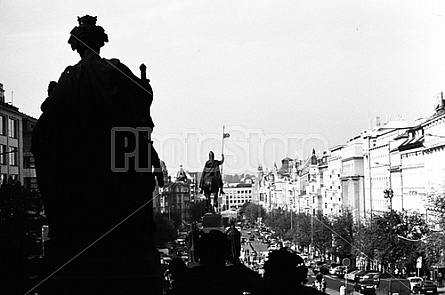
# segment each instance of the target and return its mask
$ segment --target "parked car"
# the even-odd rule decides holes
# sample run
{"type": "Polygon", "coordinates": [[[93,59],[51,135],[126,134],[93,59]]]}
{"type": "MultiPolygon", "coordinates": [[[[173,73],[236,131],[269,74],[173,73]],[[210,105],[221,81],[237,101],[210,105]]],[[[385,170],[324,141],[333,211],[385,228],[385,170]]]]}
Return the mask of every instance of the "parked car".
{"type": "Polygon", "coordinates": [[[354,290],[357,292],[364,294],[374,294],[375,292],[375,285],[373,279],[368,276],[369,277],[365,276],[357,282],[356,283],[354,286],[354,290]]]}
{"type": "Polygon", "coordinates": [[[346,275],[356,270],[357,270],[357,268],[353,266],[349,266],[344,268],[342,273],[337,276],[340,278],[344,278],[345,276],[346,275]]]}
{"type": "Polygon", "coordinates": [[[355,274],[360,272],[362,270],[354,270],[354,271],[347,273],[345,273],[345,276],[346,280],[350,281],[354,281],[355,277],[355,274]]]}
{"type": "Polygon", "coordinates": [[[411,295],[410,285],[408,280],[406,279],[392,278],[383,278],[385,279],[380,279],[378,288],[376,288],[375,293],[377,295],[386,295],[390,294],[407,295],[411,295]]]}
{"type": "Polygon", "coordinates": [[[424,280],[414,285],[413,289],[413,293],[418,294],[426,294],[437,295],[438,293],[437,287],[434,283],[433,281],[425,280],[424,280]]]}
{"type": "Polygon", "coordinates": [[[343,272],[345,268],[344,266],[337,266],[335,267],[330,269],[329,272],[329,273],[333,275],[337,275],[337,276],[343,273],[343,272]]]}
{"type": "Polygon", "coordinates": [[[363,270],[359,270],[361,271],[356,272],[352,278],[352,281],[357,282],[361,279],[362,279],[363,276],[367,274],[367,271],[363,270]]]}
{"type": "Polygon", "coordinates": [[[423,281],[424,280],[420,277],[409,277],[406,279],[408,279],[410,283],[410,287],[412,291],[413,289],[413,287],[419,283],[423,281]]]}
{"type": "Polygon", "coordinates": [[[316,273],[321,272],[323,274],[327,274],[329,273],[329,269],[326,263],[324,262],[318,261],[318,263],[317,261],[313,267],[313,273],[316,274],[316,273]]]}

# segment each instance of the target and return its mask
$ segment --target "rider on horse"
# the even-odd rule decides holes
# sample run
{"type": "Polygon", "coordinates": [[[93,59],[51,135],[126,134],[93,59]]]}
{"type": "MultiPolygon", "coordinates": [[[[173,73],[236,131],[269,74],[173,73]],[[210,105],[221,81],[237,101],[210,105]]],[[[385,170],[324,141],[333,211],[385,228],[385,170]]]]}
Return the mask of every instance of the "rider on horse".
{"type": "Polygon", "coordinates": [[[214,155],[213,151],[209,151],[209,160],[206,161],[204,169],[202,175],[201,174],[200,184],[199,186],[202,192],[204,189],[204,179],[209,176],[212,177],[216,177],[218,181],[218,185],[220,189],[220,193],[223,194],[223,185],[222,176],[219,167],[221,165],[224,163],[224,156],[222,153],[222,157],[221,161],[217,160],[214,159],[214,155]]]}

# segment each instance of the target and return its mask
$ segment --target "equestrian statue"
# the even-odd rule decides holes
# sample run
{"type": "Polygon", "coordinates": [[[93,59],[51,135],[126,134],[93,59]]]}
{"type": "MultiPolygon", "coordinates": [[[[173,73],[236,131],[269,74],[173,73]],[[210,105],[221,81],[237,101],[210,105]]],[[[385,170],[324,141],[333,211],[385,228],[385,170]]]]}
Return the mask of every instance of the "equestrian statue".
{"type": "Polygon", "coordinates": [[[201,190],[204,194],[206,199],[206,212],[211,212],[216,213],[218,206],[218,193],[223,194],[223,185],[222,176],[219,167],[221,165],[224,163],[224,157],[223,153],[221,161],[214,159],[214,155],[213,151],[209,151],[209,160],[206,161],[205,166],[202,173],[199,186],[201,190]],[[211,200],[211,196],[213,193],[213,206],[211,200]]]}

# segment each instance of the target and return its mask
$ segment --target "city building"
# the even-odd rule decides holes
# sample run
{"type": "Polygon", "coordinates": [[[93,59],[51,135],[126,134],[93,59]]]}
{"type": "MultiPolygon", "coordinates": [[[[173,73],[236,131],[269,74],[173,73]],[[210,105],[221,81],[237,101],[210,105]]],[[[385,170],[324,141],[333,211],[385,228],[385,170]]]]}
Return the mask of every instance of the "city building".
{"type": "Polygon", "coordinates": [[[253,193],[252,195],[253,187],[251,179],[244,179],[242,183],[230,184],[225,184],[223,188],[224,192],[221,197],[221,203],[222,211],[226,210],[231,209],[239,210],[244,204],[248,202],[252,202],[253,198],[253,193]]]}
{"type": "Polygon", "coordinates": [[[336,216],[342,213],[342,209],[343,205],[342,200],[342,184],[341,180],[342,170],[342,152],[345,145],[337,145],[329,150],[329,153],[327,159],[327,168],[323,172],[323,184],[321,188],[321,193],[324,199],[323,214],[331,217],[336,216]]]}
{"type": "Polygon", "coordinates": [[[355,221],[360,223],[360,220],[365,218],[366,205],[364,191],[364,170],[363,147],[363,142],[362,137],[359,135],[350,139],[342,149],[341,152],[341,172],[340,174],[343,210],[350,210],[355,221]]]}
{"type": "Polygon", "coordinates": [[[33,153],[32,155],[31,149],[32,133],[37,122],[37,119],[25,115],[22,120],[23,132],[22,131],[23,137],[23,177],[22,183],[25,188],[32,189],[38,189],[37,178],[35,167],[35,163],[33,153]]]}
{"type": "Polygon", "coordinates": [[[18,108],[6,103],[3,95],[0,101],[0,163],[1,181],[3,182],[9,179],[16,181],[20,181],[22,176],[21,171],[23,155],[23,146],[22,123],[22,115],[18,110],[18,108]]]}

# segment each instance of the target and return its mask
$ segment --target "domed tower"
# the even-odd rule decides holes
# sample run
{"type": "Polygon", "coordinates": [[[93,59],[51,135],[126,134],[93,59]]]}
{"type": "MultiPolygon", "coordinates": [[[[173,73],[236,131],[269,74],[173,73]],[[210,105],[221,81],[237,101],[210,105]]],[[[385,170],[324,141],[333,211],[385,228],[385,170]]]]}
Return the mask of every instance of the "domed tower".
{"type": "Polygon", "coordinates": [[[257,173],[259,182],[260,181],[263,179],[264,175],[263,167],[262,164],[259,163],[257,167],[257,173]]]}

